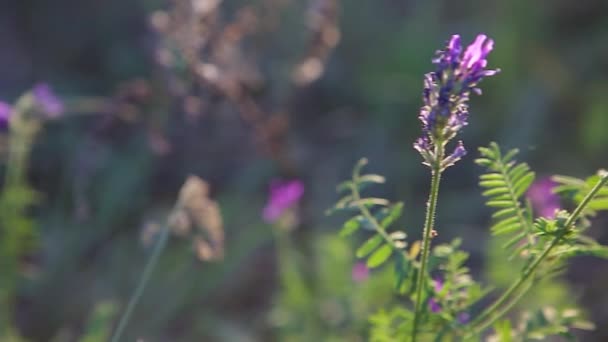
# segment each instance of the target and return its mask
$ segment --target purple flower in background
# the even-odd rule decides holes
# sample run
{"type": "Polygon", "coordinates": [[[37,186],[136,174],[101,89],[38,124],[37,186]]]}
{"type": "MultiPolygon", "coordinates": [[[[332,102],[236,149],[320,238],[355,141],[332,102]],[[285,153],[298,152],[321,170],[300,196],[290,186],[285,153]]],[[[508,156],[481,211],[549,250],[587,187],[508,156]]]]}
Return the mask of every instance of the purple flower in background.
{"type": "Polygon", "coordinates": [[[457,321],[461,324],[466,324],[470,321],[470,317],[469,313],[465,312],[460,312],[457,316],[457,321]]]}
{"type": "Polygon", "coordinates": [[[436,278],[434,279],[433,280],[433,287],[435,292],[438,293],[442,290],[443,286],[443,282],[440,278],[436,278]]]}
{"type": "Polygon", "coordinates": [[[304,192],[304,186],[302,182],[298,180],[284,181],[275,180],[270,183],[269,197],[268,201],[263,211],[263,217],[266,222],[274,222],[288,209],[294,206],[300,199],[304,192]]]}
{"type": "Polygon", "coordinates": [[[49,85],[45,83],[37,83],[32,90],[33,95],[37,103],[45,114],[50,118],[55,118],[59,117],[64,110],[64,106],[62,101],[57,97],[49,85]]]}
{"type": "Polygon", "coordinates": [[[369,275],[369,269],[364,262],[357,262],[352,268],[352,273],[351,271],[353,281],[357,283],[363,282],[364,281],[368,279],[369,275]]]}
{"type": "Polygon", "coordinates": [[[438,301],[434,298],[431,298],[429,301],[429,308],[433,313],[437,313],[441,311],[441,306],[438,301]]]}
{"type": "MultiPolygon", "coordinates": [[[[441,306],[437,300],[436,298],[431,298],[429,301],[429,307],[432,312],[436,313],[440,311],[441,311],[441,306]]],[[[434,291],[436,294],[440,292],[443,288],[444,285],[442,280],[440,279],[442,278],[434,278],[432,282],[434,291]]]]}
{"type": "MultiPolygon", "coordinates": [[[[425,75],[424,80],[423,100],[424,104],[420,111],[419,119],[422,123],[424,136],[414,144],[415,149],[419,151],[427,165],[436,164],[434,146],[442,145],[454,138],[461,129],[468,124],[468,104],[470,92],[481,94],[481,90],[476,86],[485,77],[494,75],[500,70],[487,70],[487,57],[492,50],[494,41],[483,34],[479,34],[474,41],[463,51],[459,35],[453,35],[447,44],[444,50],[437,51],[437,55],[433,62],[436,66],[435,71],[425,75]]],[[[466,153],[461,142],[454,151],[442,164],[443,169],[452,165],[466,153]]]]}
{"type": "Polygon", "coordinates": [[[10,117],[12,112],[12,107],[9,105],[5,103],[0,101],[0,130],[4,130],[8,129],[10,117]]]}
{"type": "Polygon", "coordinates": [[[549,218],[554,218],[556,211],[560,209],[560,197],[553,192],[553,188],[557,186],[557,183],[548,178],[543,178],[536,181],[531,185],[527,193],[527,197],[530,201],[535,211],[539,216],[549,218]]]}

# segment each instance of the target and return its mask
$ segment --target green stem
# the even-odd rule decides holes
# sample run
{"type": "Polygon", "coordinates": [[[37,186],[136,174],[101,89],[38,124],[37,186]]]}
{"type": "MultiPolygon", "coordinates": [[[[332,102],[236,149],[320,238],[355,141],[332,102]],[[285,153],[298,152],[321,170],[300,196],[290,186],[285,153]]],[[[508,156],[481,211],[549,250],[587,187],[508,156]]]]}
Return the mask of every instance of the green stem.
{"type": "MultiPolygon", "coordinates": [[[[492,325],[497,320],[507,314],[514,305],[518,303],[525,294],[527,294],[528,290],[532,287],[533,281],[526,282],[527,286],[524,287],[509,300],[504,307],[497,310],[494,318],[490,317],[490,319],[484,322],[479,323],[479,327],[474,330],[474,334],[479,334],[488,327],[492,325]]],[[[471,337],[470,335],[466,337],[471,337]]]]}
{"type": "MultiPolygon", "coordinates": [[[[426,269],[430,252],[430,245],[432,237],[431,233],[433,229],[440,181],[441,179],[441,171],[438,163],[433,167],[432,172],[431,187],[427,207],[425,223],[423,233],[422,254],[420,264],[420,271],[418,275],[416,287],[416,299],[412,332],[412,342],[416,341],[417,332],[420,319],[424,289],[424,282],[426,278],[426,269]]],[[[437,160],[441,161],[443,158],[442,148],[436,148],[436,152],[437,160]]]]}
{"type": "MultiPolygon", "coordinates": [[[[603,175],[602,177],[579,204],[573,212],[568,218],[564,225],[563,232],[555,237],[551,242],[518,279],[515,283],[513,283],[501,297],[489,307],[484,310],[471,324],[473,328],[474,333],[479,334],[486,328],[491,325],[505,314],[518,301],[513,301],[509,302],[505,308],[499,310],[510,298],[515,293],[519,290],[534,273],[536,269],[549,254],[554,247],[556,247],[565,234],[569,232],[572,226],[582,213],[585,208],[597,193],[608,180],[608,175],[603,175]]],[[[517,300],[522,297],[526,291],[522,292],[516,296],[517,300]]]]}
{"type": "Polygon", "coordinates": [[[130,299],[124,312],[120,319],[117,327],[111,339],[111,342],[117,342],[119,341],[136,305],[141,297],[160,256],[166,245],[170,234],[170,230],[168,227],[164,227],[151,255],[145,267],[138,284],[130,299]]]}
{"type": "MultiPolygon", "coordinates": [[[[366,206],[360,203],[361,197],[358,187],[356,185],[351,186],[351,190],[353,201],[359,203],[357,207],[363,216],[372,226],[377,233],[381,235],[388,244],[392,246],[394,250],[401,250],[401,248],[396,245],[395,241],[386,231],[366,206]]],[[[352,177],[355,184],[359,183],[360,176],[359,171],[355,171],[352,177]]]]}

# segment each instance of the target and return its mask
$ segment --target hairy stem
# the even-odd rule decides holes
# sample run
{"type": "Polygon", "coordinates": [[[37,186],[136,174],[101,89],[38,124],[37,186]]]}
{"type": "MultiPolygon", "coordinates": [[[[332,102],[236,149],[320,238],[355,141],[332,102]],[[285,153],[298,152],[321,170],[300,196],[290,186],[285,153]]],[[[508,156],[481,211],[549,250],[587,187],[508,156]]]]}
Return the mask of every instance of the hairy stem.
{"type": "MultiPolygon", "coordinates": [[[[426,278],[426,269],[430,252],[430,245],[432,237],[432,232],[434,228],[434,223],[437,201],[439,190],[439,186],[441,178],[441,170],[438,163],[432,167],[432,174],[431,185],[427,207],[425,223],[423,232],[422,253],[420,264],[420,270],[418,274],[416,288],[416,299],[412,332],[412,342],[416,341],[417,332],[421,314],[423,295],[424,297],[424,282],[426,278]]],[[[441,161],[443,157],[443,147],[436,147],[436,152],[437,160],[441,161]]]]}
{"type": "Polygon", "coordinates": [[[157,264],[158,260],[166,245],[170,234],[170,230],[168,227],[164,227],[151,255],[145,267],[138,284],[129,301],[125,310],[120,319],[117,327],[111,339],[111,342],[117,342],[119,341],[136,305],[141,297],[153,271],[157,264]]]}
{"type": "Polygon", "coordinates": [[[507,289],[505,293],[490,306],[483,311],[471,324],[473,328],[474,333],[478,334],[491,325],[497,320],[501,318],[527,291],[523,291],[515,296],[516,300],[510,300],[510,297],[520,289],[535,272],[538,267],[550,253],[553,248],[558,245],[563,236],[571,230],[573,225],[580,216],[585,208],[597,193],[608,181],[608,175],[604,174],[602,177],[588,193],[568,218],[564,225],[563,232],[555,237],[551,242],[535,260],[530,266],[526,268],[522,275],[507,289]]]}

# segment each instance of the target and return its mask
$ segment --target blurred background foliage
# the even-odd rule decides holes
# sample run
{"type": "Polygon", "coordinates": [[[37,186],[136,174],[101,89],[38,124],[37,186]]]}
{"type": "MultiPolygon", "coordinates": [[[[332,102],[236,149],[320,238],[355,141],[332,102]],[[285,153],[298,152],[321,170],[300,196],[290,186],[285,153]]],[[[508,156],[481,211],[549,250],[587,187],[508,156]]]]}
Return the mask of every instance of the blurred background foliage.
{"type": "MultiPolygon", "coordinates": [[[[423,74],[430,70],[433,53],[454,32],[469,40],[482,31],[497,41],[489,63],[503,72],[484,83],[484,95],[473,99],[471,119],[463,138],[470,152],[494,139],[505,148],[520,147],[522,156],[540,176],[555,173],[585,177],[608,161],[608,16],[608,2],[603,0],[509,1],[172,0],[7,0],[0,2],[0,99],[12,103],[36,82],[49,82],[67,105],[63,117],[45,123],[33,146],[27,178],[38,199],[28,214],[38,242],[20,256],[9,321],[29,341],[104,341],[136,283],[151,247],[141,240],[151,225],[162,223],[176,200],[181,185],[189,174],[196,174],[210,183],[210,196],[218,202],[224,222],[225,248],[223,261],[201,262],[187,239],[172,239],[127,329],[127,339],[151,341],[365,341],[366,316],[392,302],[390,270],[376,270],[368,280],[354,281],[350,272],[355,264],[352,248],[335,236],[340,218],[326,218],[324,212],[336,199],[334,189],[361,156],[369,157],[372,171],[386,175],[390,184],[381,195],[405,201],[405,231],[415,237],[420,235],[428,174],[410,145],[419,134],[418,112],[423,74]],[[285,239],[260,218],[271,178],[301,178],[307,186],[297,228],[285,239]],[[289,253],[281,253],[281,241],[290,243],[289,253]]],[[[494,255],[482,263],[486,253],[497,253],[486,229],[490,214],[475,186],[480,170],[469,157],[447,173],[439,203],[439,242],[462,236],[464,248],[471,252],[471,266],[479,278],[508,279],[509,267],[494,255]]],[[[539,292],[559,302],[579,301],[598,328],[584,337],[587,342],[608,340],[607,264],[582,257],[565,274],[566,283],[549,285],[539,292]]],[[[607,218],[602,216],[591,234],[604,244],[608,243],[607,218]]],[[[5,239],[0,248],[12,248],[5,239]]],[[[0,277],[12,276],[0,269],[0,277]]]]}

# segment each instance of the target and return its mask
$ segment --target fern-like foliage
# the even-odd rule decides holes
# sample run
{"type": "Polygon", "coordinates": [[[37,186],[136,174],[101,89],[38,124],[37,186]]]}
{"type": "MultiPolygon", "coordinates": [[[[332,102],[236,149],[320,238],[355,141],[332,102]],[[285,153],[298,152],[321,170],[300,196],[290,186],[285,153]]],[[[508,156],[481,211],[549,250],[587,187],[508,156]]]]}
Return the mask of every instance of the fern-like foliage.
{"type": "Polygon", "coordinates": [[[404,336],[409,336],[411,329],[411,322],[413,319],[413,313],[410,311],[402,307],[395,307],[387,311],[387,310],[382,309],[375,314],[370,316],[369,320],[371,324],[370,335],[369,342],[389,342],[402,340],[404,336]]]}
{"type": "Polygon", "coordinates": [[[508,319],[498,322],[494,325],[495,330],[495,334],[488,338],[488,342],[500,342],[504,341],[519,342],[534,340],[542,341],[546,340],[552,336],[559,336],[564,338],[569,341],[577,341],[571,331],[572,329],[589,330],[593,330],[595,325],[583,318],[579,310],[570,308],[561,310],[558,310],[552,307],[545,307],[534,312],[523,312],[518,320],[517,324],[513,327],[508,319]]]}
{"type": "Polygon", "coordinates": [[[371,268],[379,266],[386,262],[395,251],[400,252],[408,245],[404,240],[407,236],[405,232],[398,230],[388,231],[392,224],[401,216],[403,208],[403,202],[392,203],[383,198],[363,197],[361,192],[371,184],[381,184],[385,182],[385,177],[375,174],[367,174],[361,175],[361,170],[367,163],[367,159],[361,159],[354,168],[351,180],[341,183],[338,187],[338,192],[347,194],[336,204],[333,210],[350,209],[359,213],[346,221],[340,233],[341,237],[347,237],[362,228],[371,231],[372,235],[357,249],[356,254],[357,258],[367,258],[367,266],[371,268]]]}
{"type": "Polygon", "coordinates": [[[496,210],[492,216],[495,222],[490,229],[494,235],[506,235],[510,238],[503,247],[510,248],[516,247],[513,251],[511,257],[531,248],[535,242],[534,238],[532,213],[529,205],[524,205],[522,198],[535,178],[535,174],[526,163],[517,163],[514,159],[519,150],[515,149],[503,154],[496,143],[492,142],[489,146],[479,148],[481,158],[477,159],[476,163],[486,168],[488,172],[480,176],[479,185],[485,189],[482,195],[488,198],[486,204],[496,210]]]}
{"type": "MultiPolygon", "coordinates": [[[[344,195],[328,213],[330,214],[336,211],[345,211],[356,212],[353,216],[345,222],[340,232],[340,236],[347,237],[359,230],[363,230],[368,233],[368,237],[356,250],[356,257],[367,259],[366,263],[369,268],[379,267],[389,260],[391,256],[396,256],[395,269],[397,276],[396,287],[401,288],[411,269],[411,261],[416,255],[411,251],[407,254],[405,250],[407,246],[406,240],[407,235],[404,231],[393,229],[394,224],[402,216],[403,202],[390,203],[387,199],[371,197],[364,197],[361,192],[371,184],[381,184],[385,182],[385,177],[375,174],[361,174],[362,169],[367,163],[367,159],[361,159],[353,169],[352,179],[342,183],[337,187],[338,192],[344,195]]],[[[413,245],[413,250],[417,249],[413,245]]]]}
{"type": "MultiPolygon", "coordinates": [[[[564,236],[564,243],[553,254],[565,258],[583,255],[588,255],[603,258],[608,258],[608,247],[604,246],[582,233],[591,226],[591,220],[599,211],[608,211],[608,185],[604,185],[588,203],[583,209],[579,218],[564,236]]],[[[553,191],[562,197],[565,201],[569,201],[573,206],[579,206],[585,197],[591,190],[598,183],[602,177],[606,177],[606,172],[601,170],[598,174],[582,179],[566,176],[554,176],[552,179],[558,184],[553,191]]],[[[544,234],[549,234],[556,231],[560,228],[560,216],[565,217],[567,213],[564,210],[557,214],[556,220],[539,219],[534,223],[539,235],[544,234]]]]}
{"type": "Polygon", "coordinates": [[[448,244],[440,244],[434,247],[432,253],[431,266],[435,266],[435,281],[441,280],[441,287],[435,286],[434,291],[434,295],[436,300],[444,309],[441,316],[448,322],[456,322],[460,319],[469,315],[468,311],[473,304],[487,293],[489,289],[483,289],[480,284],[475,282],[470,273],[470,269],[465,265],[470,254],[460,249],[462,239],[456,239],[448,244]]]}
{"type": "MultiPolygon", "coordinates": [[[[585,195],[600,179],[600,175],[594,175],[585,179],[581,179],[562,175],[557,175],[551,178],[558,184],[553,191],[576,206],[582,201],[585,195]]],[[[582,216],[587,219],[595,216],[597,212],[608,210],[608,186],[603,186],[585,209],[582,216]]],[[[584,220],[583,224],[588,227],[591,223],[587,220],[584,220]]]]}

